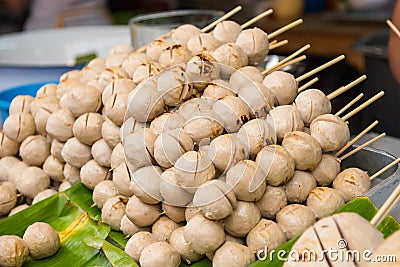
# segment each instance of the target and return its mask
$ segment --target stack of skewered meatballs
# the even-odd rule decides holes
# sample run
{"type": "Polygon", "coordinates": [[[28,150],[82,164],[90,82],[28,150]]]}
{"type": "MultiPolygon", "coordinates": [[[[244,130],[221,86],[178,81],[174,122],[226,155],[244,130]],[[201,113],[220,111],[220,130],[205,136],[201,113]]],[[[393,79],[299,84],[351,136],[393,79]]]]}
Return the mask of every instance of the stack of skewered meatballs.
{"type": "Polygon", "coordinates": [[[21,193],[28,204],[35,203],[78,182],[93,190],[93,201],[102,211],[102,221],[130,237],[124,250],[143,266],[178,266],[181,260],[192,263],[206,256],[212,260],[214,266],[245,266],[256,260],[255,253],[266,246],[273,249],[299,234],[318,219],[325,217],[351,199],[367,191],[370,186],[369,178],[365,171],[353,168],[340,172],[340,161],[330,152],[338,150],[346,144],[350,136],[347,124],[337,116],[331,114],[331,104],[322,91],[311,89],[298,94],[298,85],[294,75],[281,71],[276,71],[264,77],[258,65],[269,52],[268,34],[257,28],[243,30],[235,21],[223,21],[218,24],[212,33],[203,33],[193,25],[183,25],[175,30],[170,39],[155,40],[147,46],[145,53],[136,53],[130,45],[119,45],[113,48],[106,59],[96,58],[81,70],[70,71],[61,76],[58,84],[48,84],[39,89],[35,97],[19,96],[13,100],[0,137],[0,215],[13,214],[23,208],[17,204],[17,192],[21,193]]]}

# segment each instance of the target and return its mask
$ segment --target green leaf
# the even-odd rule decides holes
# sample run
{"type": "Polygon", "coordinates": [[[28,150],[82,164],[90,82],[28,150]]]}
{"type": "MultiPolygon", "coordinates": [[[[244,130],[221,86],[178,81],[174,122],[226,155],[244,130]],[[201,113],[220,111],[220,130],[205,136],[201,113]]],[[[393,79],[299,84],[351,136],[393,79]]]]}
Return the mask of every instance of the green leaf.
{"type": "Polygon", "coordinates": [[[132,257],[131,257],[123,251],[110,243],[106,241],[104,241],[102,248],[103,251],[111,265],[117,267],[121,266],[121,267],[125,266],[138,267],[139,265],[134,261],[132,257]]]}

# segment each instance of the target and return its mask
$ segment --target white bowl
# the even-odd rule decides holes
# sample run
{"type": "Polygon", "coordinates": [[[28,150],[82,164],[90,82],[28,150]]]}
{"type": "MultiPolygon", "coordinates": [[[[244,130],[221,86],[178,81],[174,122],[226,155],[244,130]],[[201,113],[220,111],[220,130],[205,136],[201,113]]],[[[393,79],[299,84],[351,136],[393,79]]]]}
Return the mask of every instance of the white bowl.
{"type": "Polygon", "coordinates": [[[70,70],[83,67],[75,65],[75,59],[80,56],[95,53],[97,57],[105,58],[112,47],[120,43],[131,44],[130,35],[128,26],[119,26],[110,25],[106,26],[92,26],[70,27],[55,29],[38,30],[0,35],[0,90],[25,84],[54,80],[58,80],[61,74],[70,70]]]}

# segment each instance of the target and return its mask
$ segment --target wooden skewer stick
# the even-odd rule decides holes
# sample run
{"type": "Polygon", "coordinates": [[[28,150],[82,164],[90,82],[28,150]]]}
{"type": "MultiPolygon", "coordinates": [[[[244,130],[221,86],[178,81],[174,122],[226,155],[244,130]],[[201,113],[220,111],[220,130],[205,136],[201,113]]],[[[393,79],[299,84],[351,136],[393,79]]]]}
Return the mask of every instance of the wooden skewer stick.
{"type": "Polygon", "coordinates": [[[240,5],[236,7],[235,8],[228,12],[224,15],[216,20],[200,30],[204,33],[210,30],[214,27],[220,22],[223,21],[237,13],[243,8],[240,5]]]}
{"type": "Polygon", "coordinates": [[[265,75],[265,74],[270,72],[271,70],[276,68],[285,63],[291,60],[302,53],[303,52],[311,47],[310,44],[307,44],[293,53],[276,64],[263,72],[262,74],[265,75]]]}
{"type": "Polygon", "coordinates": [[[400,38],[400,30],[394,25],[392,21],[388,19],[387,21],[386,19],[386,22],[391,29],[393,30],[396,35],[400,38]]]}
{"type": "MultiPolygon", "coordinates": [[[[217,21],[212,22],[210,25],[213,24],[215,25],[213,27],[220,22],[227,19],[235,14],[243,8],[240,6],[238,6],[224,15],[220,18],[217,20],[219,20],[216,24],[215,22],[217,21]],[[220,19],[223,18],[222,20],[220,19]]],[[[158,39],[164,39],[169,37],[173,34],[174,30],[172,30],[169,32],[164,34],[157,38],[158,39]]],[[[145,51],[147,48],[149,44],[147,44],[137,49],[136,52],[140,53],[145,51]]],[[[209,25],[208,26],[205,27],[200,31],[204,32],[208,31],[209,25]],[[207,30],[204,30],[205,29],[207,30]]],[[[211,26],[210,30],[212,28],[211,26]]]]}
{"type": "Polygon", "coordinates": [[[379,135],[370,140],[351,151],[339,158],[342,161],[347,158],[356,153],[360,150],[375,142],[380,139],[386,136],[386,133],[383,133],[379,135]]]}
{"type": "Polygon", "coordinates": [[[341,55],[336,58],[314,69],[308,72],[297,78],[296,79],[297,82],[299,82],[311,76],[320,71],[321,71],[326,68],[344,59],[346,57],[343,55],[341,55]]]}
{"type": "Polygon", "coordinates": [[[279,70],[284,68],[288,66],[304,60],[306,59],[306,55],[302,55],[302,56],[296,58],[289,61],[282,65],[277,66],[279,67],[274,68],[265,74],[269,74],[277,70],[279,70]]]}
{"type": "Polygon", "coordinates": [[[387,165],[383,168],[370,177],[371,181],[372,180],[380,175],[392,167],[396,165],[400,162],[400,157],[398,158],[394,161],[387,165]]]}
{"type": "Polygon", "coordinates": [[[396,188],[382,206],[379,210],[377,214],[372,218],[371,223],[374,227],[378,227],[383,220],[388,215],[395,205],[400,199],[400,183],[399,183],[396,188]]]}
{"type": "Polygon", "coordinates": [[[347,120],[362,110],[367,107],[374,102],[380,98],[384,95],[384,92],[382,91],[380,92],[365,102],[358,107],[353,110],[347,114],[342,117],[342,118],[344,121],[347,120]]]}
{"type": "Polygon", "coordinates": [[[301,19],[299,19],[295,21],[286,25],[275,31],[269,34],[268,35],[268,39],[272,39],[277,36],[297,26],[302,23],[303,23],[303,20],[301,19]]]}
{"type": "Polygon", "coordinates": [[[339,116],[343,113],[353,105],[365,95],[362,93],[361,93],[351,101],[341,109],[334,115],[339,116]]]}
{"type": "Polygon", "coordinates": [[[271,45],[275,44],[279,41],[275,39],[275,40],[272,41],[268,44],[271,45]]]}
{"type": "Polygon", "coordinates": [[[264,12],[260,14],[253,18],[241,25],[241,28],[244,29],[248,27],[256,22],[269,15],[273,13],[273,10],[271,9],[269,9],[264,12]]]}
{"type": "Polygon", "coordinates": [[[355,137],[351,140],[341,149],[334,155],[337,157],[338,157],[346,150],[356,142],[373,128],[379,123],[376,119],[372,124],[371,124],[355,137]]]}
{"type": "Polygon", "coordinates": [[[269,50],[272,50],[278,48],[287,44],[288,44],[288,40],[282,40],[284,41],[280,41],[273,45],[271,45],[269,46],[269,50]]]}
{"type": "Polygon", "coordinates": [[[316,77],[314,78],[300,87],[298,89],[298,93],[299,93],[308,88],[317,82],[318,82],[319,78],[318,80],[318,77],[316,77]]]}
{"type": "Polygon", "coordinates": [[[341,87],[328,95],[327,97],[330,101],[331,100],[336,97],[345,92],[356,85],[365,80],[367,77],[366,75],[362,75],[362,76],[358,78],[352,82],[346,85],[341,87]]]}

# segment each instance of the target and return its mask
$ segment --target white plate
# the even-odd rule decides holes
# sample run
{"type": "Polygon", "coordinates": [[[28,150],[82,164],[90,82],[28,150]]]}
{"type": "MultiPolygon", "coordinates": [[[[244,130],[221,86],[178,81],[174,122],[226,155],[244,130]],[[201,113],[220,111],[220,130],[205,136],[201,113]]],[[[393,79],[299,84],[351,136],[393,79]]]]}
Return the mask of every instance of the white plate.
{"type": "Polygon", "coordinates": [[[51,29],[30,31],[0,35],[0,67],[53,67],[70,66],[77,56],[86,55],[90,53],[96,53],[97,57],[106,57],[110,49],[114,46],[122,43],[131,44],[128,26],[120,26],[111,25],[107,26],[91,26],[69,27],[58,29],[51,29]]]}

